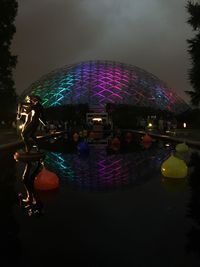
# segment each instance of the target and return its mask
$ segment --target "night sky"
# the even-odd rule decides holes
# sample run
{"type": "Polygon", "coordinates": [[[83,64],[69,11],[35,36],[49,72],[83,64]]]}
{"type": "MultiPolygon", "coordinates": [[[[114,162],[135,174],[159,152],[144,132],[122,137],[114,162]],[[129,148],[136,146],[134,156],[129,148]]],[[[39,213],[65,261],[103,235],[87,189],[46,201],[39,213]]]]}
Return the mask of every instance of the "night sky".
{"type": "Polygon", "coordinates": [[[25,89],[33,82],[45,74],[57,68],[70,64],[86,60],[92,60],[101,59],[118,61],[124,63],[128,63],[139,67],[153,74],[165,82],[171,88],[187,101],[189,99],[183,91],[191,89],[187,74],[190,67],[190,59],[187,49],[187,39],[192,37],[193,33],[191,27],[187,23],[188,14],[185,6],[188,0],[18,0],[19,5],[16,20],[16,27],[17,31],[14,37],[12,47],[12,52],[18,56],[18,63],[14,75],[18,94],[25,89]]]}

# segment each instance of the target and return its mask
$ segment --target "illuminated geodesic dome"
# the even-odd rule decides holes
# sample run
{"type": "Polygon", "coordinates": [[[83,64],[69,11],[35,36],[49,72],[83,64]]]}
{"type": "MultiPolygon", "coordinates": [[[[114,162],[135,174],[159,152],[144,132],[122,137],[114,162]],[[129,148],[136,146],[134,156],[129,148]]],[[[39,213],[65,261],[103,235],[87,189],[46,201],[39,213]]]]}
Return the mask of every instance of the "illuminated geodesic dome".
{"type": "Polygon", "coordinates": [[[21,96],[22,99],[27,95],[38,95],[42,100],[43,105],[45,108],[73,104],[88,104],[91,109],[99,108],[103,111],[107,103],[124,104],[146,107],[151,107],[155,109],[167,110],[171,112],[180,113],[186,111],[189,107],[177,94],[167,87],[165,83],[160,80],[155,76],[135,66],[112,61],[100,61],[88,61],[62,67],[42,77],[31,85],[21,96]]]}

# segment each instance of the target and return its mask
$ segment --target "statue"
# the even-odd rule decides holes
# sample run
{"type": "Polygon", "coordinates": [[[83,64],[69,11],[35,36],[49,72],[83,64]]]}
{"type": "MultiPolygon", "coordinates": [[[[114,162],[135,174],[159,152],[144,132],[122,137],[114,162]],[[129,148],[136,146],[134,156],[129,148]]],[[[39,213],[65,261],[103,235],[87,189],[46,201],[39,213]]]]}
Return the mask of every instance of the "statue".
{"type": "Polygon", "coordinates": [[[20,203],[20,205],[27,214],[29,216],[37,215],[38,216],[42,215],[44,213],[43,206],[38,194],[34,188],[34,182],[35,178],[38,174],[43,166],[42,160],[40,159],[34,164],[30,161],[26,163],[22,177],[23,185],[24,183],[25,193],[27,195],[23,196],[20,192],[18,195],[20,203]]]}
{"type": "Polygon", "coordinates": [[[40,103],[40,100],[38,96],[27,96],[24,103],[20,103],[18,106],[18,111],[17,118],[18,120],[22,118],[22,116],[25,116],[24,122],[22,126],[21,136],[25,146],[25,152],[29,154],[32,148],[32,143],[36,148],[37,152],[39,152],[39,148],[37,143],[36,132],[39,125],[41,122],[46,128],[46,124],[44,122],[44,116],[43,107],[40,103]]]}

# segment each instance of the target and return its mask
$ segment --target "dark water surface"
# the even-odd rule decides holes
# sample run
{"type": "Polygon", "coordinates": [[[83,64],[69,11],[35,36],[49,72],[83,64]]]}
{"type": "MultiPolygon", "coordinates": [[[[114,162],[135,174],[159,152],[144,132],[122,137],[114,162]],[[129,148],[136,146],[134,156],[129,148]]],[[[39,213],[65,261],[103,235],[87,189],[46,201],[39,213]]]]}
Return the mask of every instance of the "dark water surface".
{"type": "Polygon", "coordinates": [[[198,168],[194,170],[194,166],[190,170],[190,175],[185,179],[176,180],[164,179],[160,172],[160,165],[170,154],[173,147],[153,145],[150,149],[138,148],[134,151],[125,153],[111,153],[101,146],[90,147],[90,153],[77,154],[77,152],[69,153],[58,151],[46,151],[44,162],[46,168],[56,173],[61,181],[59,190],[51,193],[40,193],[39,197],[43,205],[42,214],[29,216],[26,209],[21,207],[18,194],[25,195],[24,186],[21,179],[25,164],[21,162],[15,163],[12,152],[0,156],[1,178],[0,182],[1,216],[0,229],[1,233],[0,266],[76,266],[97,267],[118,266],[173,266],[200,266],[200,184],[198,180],[198,168]]]}

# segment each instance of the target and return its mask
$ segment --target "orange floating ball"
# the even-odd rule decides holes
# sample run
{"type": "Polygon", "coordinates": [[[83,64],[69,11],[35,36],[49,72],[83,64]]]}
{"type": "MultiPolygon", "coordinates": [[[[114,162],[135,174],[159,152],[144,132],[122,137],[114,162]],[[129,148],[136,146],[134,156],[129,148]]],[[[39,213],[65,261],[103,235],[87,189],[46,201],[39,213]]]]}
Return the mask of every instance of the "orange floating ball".
{"type": "Polygon", "coordinates": [[[79,138],[79,134],[78,133],[74,133],[73,136],[73,138],[74,142],[78,142],[79,138]]]}
{"type": "Polygon", "coordinates": [[[112,150],[117,151],[120,149],[121,143],[119,139],[120,138],[115,137],[117,138],[114,138],[111,142],[111,146],[112,150]]]}
{"type": "Polygon", "coordinates": [[[152,142],[152,140],[151,136],[147,135],[149,134],[144,134],[146,135],[143,137],[143,143],[148,143],[152,142]]]}
{"type": "Polygon", "coordinates": [[[37,190],[51,190],[55,189],[59,187],[59,180],[58,176],[54,173],[47,170],[48,169],[43,168],[41,172],[37,175],[34,181],[34,188],[37,190]]]}

